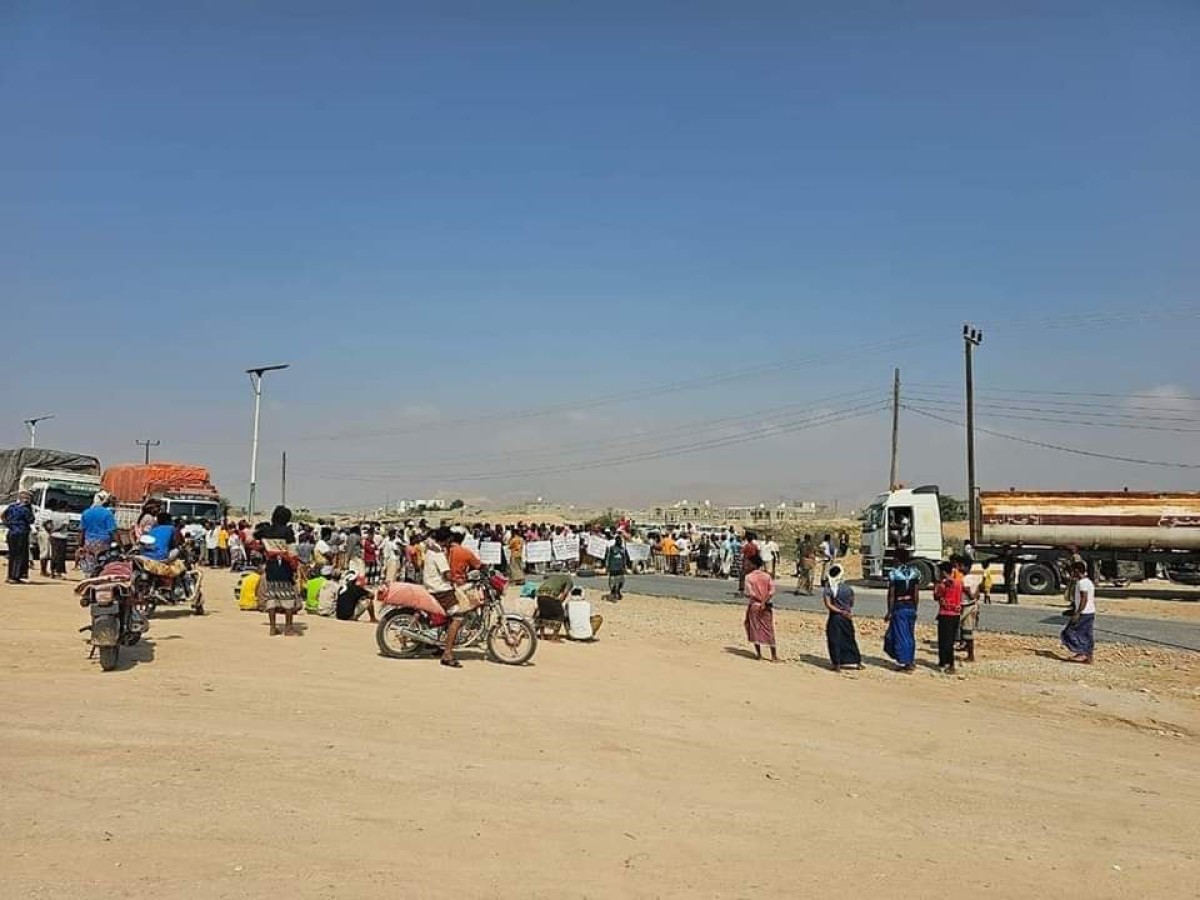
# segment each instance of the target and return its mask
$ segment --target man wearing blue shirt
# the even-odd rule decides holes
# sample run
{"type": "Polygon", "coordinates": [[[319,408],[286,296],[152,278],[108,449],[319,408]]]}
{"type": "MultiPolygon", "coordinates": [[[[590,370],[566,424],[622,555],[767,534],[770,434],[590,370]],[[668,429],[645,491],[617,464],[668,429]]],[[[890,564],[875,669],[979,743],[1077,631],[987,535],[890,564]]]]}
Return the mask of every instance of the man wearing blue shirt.
{"type": "Polygon", "coordinates": [[[158,524],[147,533],[154,539],[154,546],[145,550],[145,557],[159,561],[166,561],[172,549],[179,547],[181,543],[180,533],[173,523],[169,513],[164,512],[159,514],[157,518],[158,524]]]}
{"type": "Polygon", "coordinates": [[[81,516],[81,529],[85,543],[103,542],[107,548],[115,537],[117,526],[114,514],[108,505],[93,505],[83,512],[81,516]]]}
{"type": "Polygon", "coordinates": [[[3,513],[3,522],[7,530],[8,572],[7,582],[11,584],[23,584],[28,574],[30,555],[30,538],[34,522],[34,515],[31,504],[31,494],[26,491],[21,491],[16,502],[9,504],[3,513]]]}
{"type": "Polygon", "coordinates": [[[98,501],[82,513],[80,523],[82,534],[83,550],[81,567],[89,578],[94,575],[97,567],[96,562],[99,554],[107,550],[116,537],[117,524],[110,505],[113,501],[113,497],[97,497],[98,501]]]}

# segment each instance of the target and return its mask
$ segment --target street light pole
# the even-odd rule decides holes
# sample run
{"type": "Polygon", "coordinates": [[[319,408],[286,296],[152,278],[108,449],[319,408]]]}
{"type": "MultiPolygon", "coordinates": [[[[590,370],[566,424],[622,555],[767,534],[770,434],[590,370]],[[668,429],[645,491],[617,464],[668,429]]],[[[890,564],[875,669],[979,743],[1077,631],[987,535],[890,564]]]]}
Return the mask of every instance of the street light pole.
{"type": "Polygon", "coordinates": [[[290,364],[277,364],[247,369],[246,373],[250,376],[255,397],[252,442],[252,453],[248,504],[247,511],[248,518],[253,518],[255,510],[256,477],[262,388],[262,379],[265,372],[287,369],[290,364]]]}
{"type": "Polygon", "coordinates": [[[969,536],[973,545],[977,543],[979,526],[976,498],[976,478],[975,453],[973,354],[974,348],[980,345],[983,339],[982,331],[964,323],[963,334],[965,353],[966,427],[967,443],[968,488],[969,536]]]}
{"type": "Polygon", "coordinates": [[[23,420],[29,433],[30,441],[29,446],[32,448],[36,447],[36,429],[39,422],[56,418],[54,414],[50,414],[23,420]]]}

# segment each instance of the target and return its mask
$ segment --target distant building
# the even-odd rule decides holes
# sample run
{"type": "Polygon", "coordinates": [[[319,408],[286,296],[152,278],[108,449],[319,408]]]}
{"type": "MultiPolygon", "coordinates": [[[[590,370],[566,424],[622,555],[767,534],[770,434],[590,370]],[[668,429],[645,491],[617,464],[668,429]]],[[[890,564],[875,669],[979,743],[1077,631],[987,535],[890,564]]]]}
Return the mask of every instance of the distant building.
{"type": "Polygon", "coordinates": [[[770,505],[766,504],[726,506],[683,501],[669,506],[657,506],[649,508],[641,514],[642,521],[674,527],[690,524],[695,525],[711,525],[760,526],[781,525],[808,520],[828,511],[824,505],[811,501],[770,505]]]}

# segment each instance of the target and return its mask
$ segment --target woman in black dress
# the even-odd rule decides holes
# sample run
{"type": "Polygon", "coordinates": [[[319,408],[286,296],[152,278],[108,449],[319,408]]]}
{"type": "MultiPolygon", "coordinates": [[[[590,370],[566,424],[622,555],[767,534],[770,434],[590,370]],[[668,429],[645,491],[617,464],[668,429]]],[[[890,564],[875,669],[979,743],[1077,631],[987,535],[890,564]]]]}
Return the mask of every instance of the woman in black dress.
{"type": "Polygon", "coordinates": [[[277,615],[282,610],[285,619],[283,634],[289,636],[297,634],[293,624],[293,617],[300,605],[301,599],[296,587],[294,578],[298,560],[296,553],[296,536],[290,524],[292,512],[284,506],[277,506],[272,514],[271,524],[261,526],[255,536],[261,542],[266,559],[261,596],[270,621],[269,635],[274,636],[281,633],[277,625],[277,615]]]}

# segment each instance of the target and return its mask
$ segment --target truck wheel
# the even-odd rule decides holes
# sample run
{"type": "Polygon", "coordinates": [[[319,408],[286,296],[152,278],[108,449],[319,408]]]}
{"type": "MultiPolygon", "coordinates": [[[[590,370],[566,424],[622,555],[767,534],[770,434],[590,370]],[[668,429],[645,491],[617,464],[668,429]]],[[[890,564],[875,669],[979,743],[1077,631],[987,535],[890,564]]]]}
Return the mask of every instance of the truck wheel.
{"type": "Polygon", "coordinates": [[[1033,595],[1043,595],[1055,592],[1058,588],[1058,582],[1055,572],[1050,566],[1040,563],[1032,563],[1022,565],[1018,579],[1018,586],[1021,593],[1033,595]]]}
{"type": "Polygon", "coordinates": [[[920,582],[919,587],[923,589],[929,589],[935,582],[935,569],[932,563],[926,560],[920,559],[916,559],[911,562],[911,566],[920,573],[920,582]]]}

